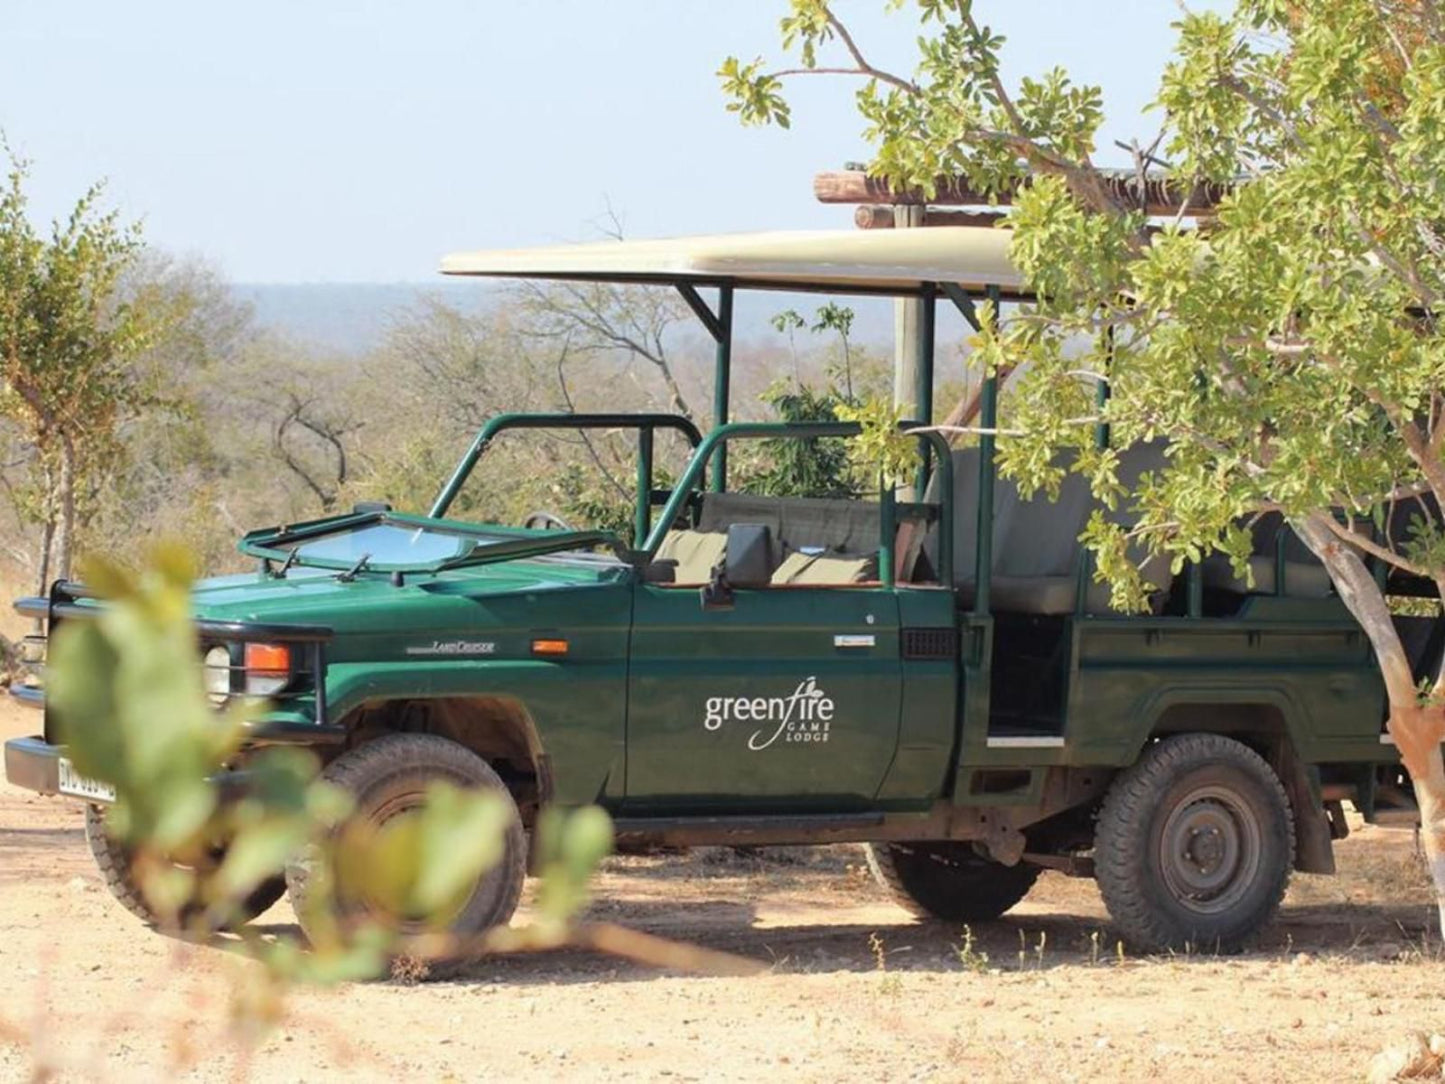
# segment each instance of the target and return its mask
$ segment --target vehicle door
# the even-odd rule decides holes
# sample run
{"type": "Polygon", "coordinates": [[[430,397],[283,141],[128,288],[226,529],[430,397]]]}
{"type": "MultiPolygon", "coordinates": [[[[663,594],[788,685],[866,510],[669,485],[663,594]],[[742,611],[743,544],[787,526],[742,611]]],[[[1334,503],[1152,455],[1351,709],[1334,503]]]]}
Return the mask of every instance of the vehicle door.
{"type": "Polygon", "coordinates": [[[900,701],[899,607],[895,591],[879,586],[777,586],[735,590],[727,608],[705,609],[698,588],[641,583],[636,588],[629,666],[626,793],[628,807],[779,809],[866,807],[872,801],[897,749],[900,701]]]}

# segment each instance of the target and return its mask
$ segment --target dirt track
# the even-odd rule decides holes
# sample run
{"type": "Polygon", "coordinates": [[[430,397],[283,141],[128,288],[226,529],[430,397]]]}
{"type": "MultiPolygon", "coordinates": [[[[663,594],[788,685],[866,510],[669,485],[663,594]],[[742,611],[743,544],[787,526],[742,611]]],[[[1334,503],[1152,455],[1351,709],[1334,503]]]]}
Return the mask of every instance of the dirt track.
{"type": "MultiPolygon", "coordinates": [[[[377,983],[293,994],[280,1024],[248,1059],[226,1027],[229,993],[249,969],[228,946],[182,946],[144,930],[110,899],[89,862],[78,808],[0,785],[0,972],[8,976],[0,1009],[0,1080],[24,1080],[39,1063],[75,1080],[217,1079],[237,1071],[259,1081],[530,1080],[1084,1080],[1358,1080],[1374,1051],[1411,1029],[1445,1030],[1444,971],[1424,874],[1412,856],[1408,831],[1365,829],[1340,846],[1341,878],[1297,878],[1282,916],[1254,954],[1241,958],[1119,959],[1094,886],[1047,874],[1028,901],[1003,921],[980,929],[973,959],[960,959],[962,931],[916,924],[873,886],[851,848],[797,853],[799,862],[756,862],[713,850],[682,858],[614,859],[600,878],[594,910],[599,918],[769,961],[769,973],[748,979],[665,975],[592,953],[572,952],[480,962],[464,981],[416,986],[377,983]],[[868,942],[875,933],[885,949],[883,970],[868,942]]],[[[0,707],[0,736],[34,727],[29,713],[0,707]]],[[[261,919],[262,930],[278,934],[295,929],[284,902],[261,919]]]]}

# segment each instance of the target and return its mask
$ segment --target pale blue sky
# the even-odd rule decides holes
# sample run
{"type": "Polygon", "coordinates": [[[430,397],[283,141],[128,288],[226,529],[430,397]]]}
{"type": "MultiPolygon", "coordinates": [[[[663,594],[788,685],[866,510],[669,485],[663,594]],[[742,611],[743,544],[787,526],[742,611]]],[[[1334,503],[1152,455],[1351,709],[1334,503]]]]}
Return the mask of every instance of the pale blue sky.
{"type": "MultiPolygon", "coordinates": [[[[392,0],[261,0],[225,5],[184,0],[0,0],[6,60],[0,68],[0,127],[34,166],[35,209],[53,216],[96,177],[108,177],[112,201],[145,221],[148,240],[164,249],[207,257],[234,281],[426,281],[445,251],[583,238],[610,199],[632,236],[769,228],[848,226],[851,209],[820,206],[811,197],[812,174],[867,155],[845,81],[809,78],[793,86],[794,130],[744,129],[724,109],[713,71],[726,53],[776,55],[776,24],[786,0],[392,0]]],[[[1170,0],[977,0],[977,13],[1006,36],[1010,78],[1060,65],[1105,89],[1109,139],[1153,135],[1158,120],[1141,116],[1171,45],[1177,8],[1170,0]]],[[[877,64],[909,67],[912,25],[903,15],[884,16],[882,0],[843,0],[837,5],[877,64]]]]}

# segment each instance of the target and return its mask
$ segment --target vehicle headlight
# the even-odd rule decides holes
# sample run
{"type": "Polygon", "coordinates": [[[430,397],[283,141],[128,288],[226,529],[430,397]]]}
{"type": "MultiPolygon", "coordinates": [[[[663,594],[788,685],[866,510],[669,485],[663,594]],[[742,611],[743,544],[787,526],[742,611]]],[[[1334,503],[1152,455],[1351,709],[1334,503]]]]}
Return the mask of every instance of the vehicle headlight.
{"type": "Polygon", "coordinates": [[[245,690],[248,695],[269,696],[282,690],[291,678],[291,658],[289,646],[283,644],[247,643],[244,650],[245,670],[245,690]]]}
{"type": "Polygon", "coordinates": [[[216,703],[224,702],[231,694],[231,658],[229,649],[224,646],[216,646],[207,651],[204,657],[204,683],[206,692],[212,701],[216,703]]]}

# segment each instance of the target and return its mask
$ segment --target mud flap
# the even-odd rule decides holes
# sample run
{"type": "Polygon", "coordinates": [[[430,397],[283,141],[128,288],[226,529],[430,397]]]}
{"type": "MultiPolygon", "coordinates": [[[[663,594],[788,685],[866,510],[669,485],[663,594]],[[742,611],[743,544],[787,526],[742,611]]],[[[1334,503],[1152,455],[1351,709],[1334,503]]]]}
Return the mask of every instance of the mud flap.
{"type": "Polygon", "coordinates": [[[1320,798],[1316,771],[1305,766],[1296,755],[1291,744],[1286,739],[1270,750],[1269,761],[1285,789],[1294,815],[1296,842],[1294,869],[1302,873],[1335,874],[1336,868],[1332,844],[1334,835],[1330,819],[1320,798]]]}

